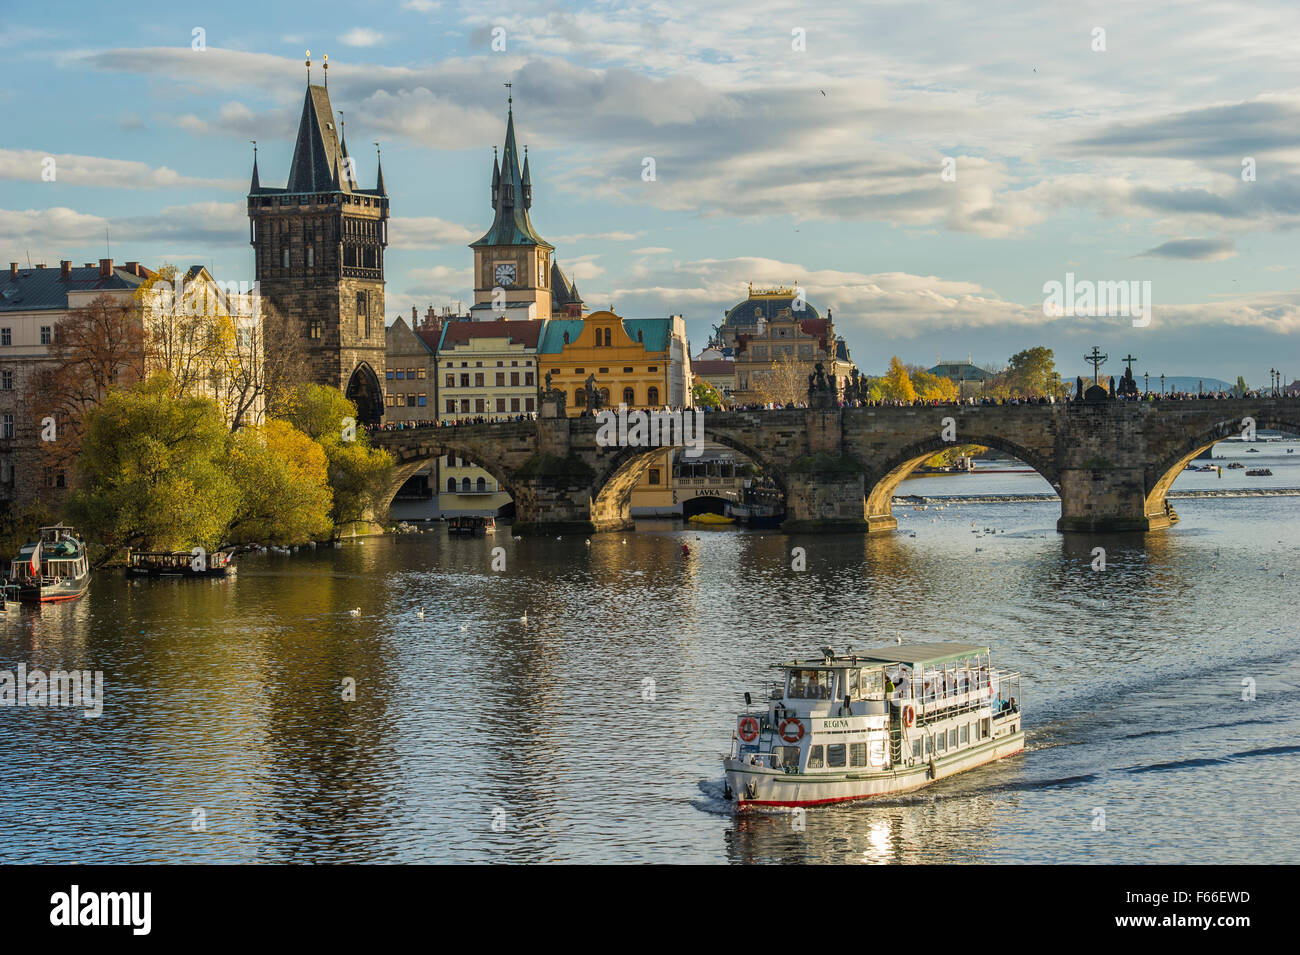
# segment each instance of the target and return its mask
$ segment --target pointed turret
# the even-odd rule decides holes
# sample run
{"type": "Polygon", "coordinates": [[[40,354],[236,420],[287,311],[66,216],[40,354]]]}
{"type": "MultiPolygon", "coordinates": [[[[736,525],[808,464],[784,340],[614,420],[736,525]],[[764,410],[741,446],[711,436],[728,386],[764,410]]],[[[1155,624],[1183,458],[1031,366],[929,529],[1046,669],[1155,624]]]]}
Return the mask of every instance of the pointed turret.
{"type": "Polygon", "coordinates": [[[383,177],[381,156],[380,158],[377,154],[377,165],[378,169],[377,178],[376,193],[382,196],[386,194],[383,177]]]}
{"type": "Polygon", "coordinates": [[[527,146],[525,146],[523,171],[522,174],[522,187],[523,205],[526,210],[531,208],[532,190],[528,157],[527,146]]]}
{"type": "Polygon", "coordinates": [[[499,196],[500,190],[500,170],[496,147],[493,147],[494,161],[491,190],[491,206],[495,211],[498,207],[499,196]]]}
{"type": "Polygon", "coordinates": [[[254,161],[251,179],[250,191],[249,195],[257,194],[260,190],[260,183],[256,151],[255,149],[254,161]]]}

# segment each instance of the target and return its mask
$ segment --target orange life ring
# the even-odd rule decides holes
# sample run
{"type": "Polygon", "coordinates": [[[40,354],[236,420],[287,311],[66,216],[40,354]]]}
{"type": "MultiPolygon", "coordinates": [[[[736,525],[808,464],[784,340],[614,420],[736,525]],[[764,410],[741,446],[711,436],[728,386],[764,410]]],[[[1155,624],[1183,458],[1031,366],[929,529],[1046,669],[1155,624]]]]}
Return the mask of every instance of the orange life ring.
{"type": "Polygon", "coordinates": [[[799,719],[793,717],[782,720],[780,725],[779,732],[782,739],[788,743],[796,743],[803,738],[805,730],[803,725],[799,719]],[[793,728],[793,736],[787,731],[793,728]]]}
{"type": "Polygon", "coordinates": [[[914,708],[910,705],[906,705],[903,709],[903,718],[904,724],[907,728],[911,728],[915,722],[915,715],[914,708]]]}
{"type": "Polygon", "coordinates": [[[746,742],[754,741],[759,734],[759,726],[758,722],[755,718],[747,716],[741,719],[739,725],[739,733],[740,739],[746,742]]]}

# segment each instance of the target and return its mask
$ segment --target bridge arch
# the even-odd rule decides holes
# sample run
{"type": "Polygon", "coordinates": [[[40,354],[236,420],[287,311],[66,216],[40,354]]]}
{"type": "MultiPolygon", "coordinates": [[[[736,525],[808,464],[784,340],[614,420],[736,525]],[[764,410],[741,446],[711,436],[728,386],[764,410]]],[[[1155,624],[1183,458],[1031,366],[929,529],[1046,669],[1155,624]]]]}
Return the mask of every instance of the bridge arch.
{"type": "MultiPolygon", "coordinates": [[[[877,466],[869,466],[866,476],[866,511],[868,523],[873,530],[886,529],[896,523],[892,515],[892,501],[897,488],[921,463],[935,454],[953,447],[953,443],[943,441],[940,435],[934,434],[903,447],[877,466]]],[[[1030,466],[1052,486],[1059,495],[1061,491],[1061,475],[1052,461],[1030,448],[997,433],[963,433],[960,444],[990,447],[1011,455],[1030,466]]]]}
{"type": "MultiPolygon", "coordinates": [[[[597,526],[626,526],[631,524],[630,503],[632,490],[657,458],[666,450],[674,450],[681,454],[683,447],[620,447],[599,473],[592,487],[592,516],[597,526]]],[[[704,442],[722,445],[742,454],[772,477],[784,497],[788,497],[787,477],[783,469],[775,466],[747,442],[725,431],[717,431],[707,428],[707,415],[704,442]]]]}
{"type": "MultiPolygon", "coordinates": [[[[465,459],[492,475],[500,487],[517,503],[519,496],[513,474],[503,463],[484,453],[471,442],[429,441],[410,446],[388,446],[387,450],[394,457],[395,465],[392,481],[386,491],[385,507],[391,506],[393,499],[405,483],[418,471],[444,455],[451,455],[465,459]]],[[[435,488],[435,494],[442,489],[435,488]]],[[[455,429],[442,429],[454,432],[455,429]]]]}
{"type": "Polygon", "coordinates": [[[1275,430],[1300,435],[1300,407],[1282,409],[1265,406],[1257,409],[1246,409],[1249,413],[1224,418],[1207,427],[1201,427],[1183,436],[1160,458],[1147,469],[1145,510],[1147,515],[1164,515],[1168,490],[1190,462],[1220,441],[1241,435],[1245,418],[1252,418],[1256,430],[1275,430]]]}

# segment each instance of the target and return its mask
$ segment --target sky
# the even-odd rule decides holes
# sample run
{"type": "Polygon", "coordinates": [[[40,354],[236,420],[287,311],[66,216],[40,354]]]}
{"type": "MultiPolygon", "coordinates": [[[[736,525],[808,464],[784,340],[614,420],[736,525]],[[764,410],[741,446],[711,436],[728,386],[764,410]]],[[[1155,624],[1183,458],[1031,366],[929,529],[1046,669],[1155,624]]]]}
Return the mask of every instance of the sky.
{"type": "Polygon", "coordinates": [[[1300,57],[1300,6],[1293,2],[847,3],[598,2],[582,4],[433,0],[101,4],[0,0],[0,259],[9,262],[113,259],[207,265],[220,280],[253,280],[245,202],[255,139],[263,185],[285,183],[311,55],[314,82],[328,53],[331,102],[344,116],[361,186],[372,187],[379,142],[392,215],[386,264],[388,319],[472,298],[470,243],[489,228],[492,146],[502,144],[509,82],[520,144],[530,146],[534,223],[592,309],[609,307],[629,318],[684,314],[695,353],[749,286],[796,285],[835,325],[863,372],[881,374],[892,355],[927,367],[941,358],[999,366],[1021,348],[1050,346],[1066,378],[1085,371],[1084,353],[1099,345],[1116,377],[1131,353],[1137,375],[1202,376],[1267,386],[1271,368],[1300,379],[1300,57]],[[1150,319],[1045,308],[1048,285],[1149,281],[1150,319]]]}

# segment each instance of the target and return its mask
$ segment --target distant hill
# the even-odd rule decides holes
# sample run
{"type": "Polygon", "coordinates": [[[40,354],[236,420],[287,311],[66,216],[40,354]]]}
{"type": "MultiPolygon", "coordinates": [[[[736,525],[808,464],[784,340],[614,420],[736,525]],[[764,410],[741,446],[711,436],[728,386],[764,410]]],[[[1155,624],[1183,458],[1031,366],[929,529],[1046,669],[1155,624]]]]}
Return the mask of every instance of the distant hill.
{"type": "MultiPolygon", "coordinates": [[[[1184,376],[1167,376],[1164,386],[1166,392],[1197,392],[1199,387],[1206,391],[1230,391],[1236,383],[1210,377],[1202,378],[1184,376]]],[[[1151,376],[1150,381],[1150,389],[1158,393],[1161,387],[1159,376],[1151,376]]],[[[1085,372],[1077,372],[1068,379],[1073,380],[1080,374],[1088,380],[1091,376],[1091,368],[1085,372]]],[[[1135,378],[1140,389],[1143,385],[1142,375],[1135,372],[1135,378]]],[[[1123,374],[1122,366],[1119,374],[1115,375],[1117,383],[1123,374]]],[[[1102,371],[1103,380],[1108,377],[1104,367],[1102,371]]]]}

